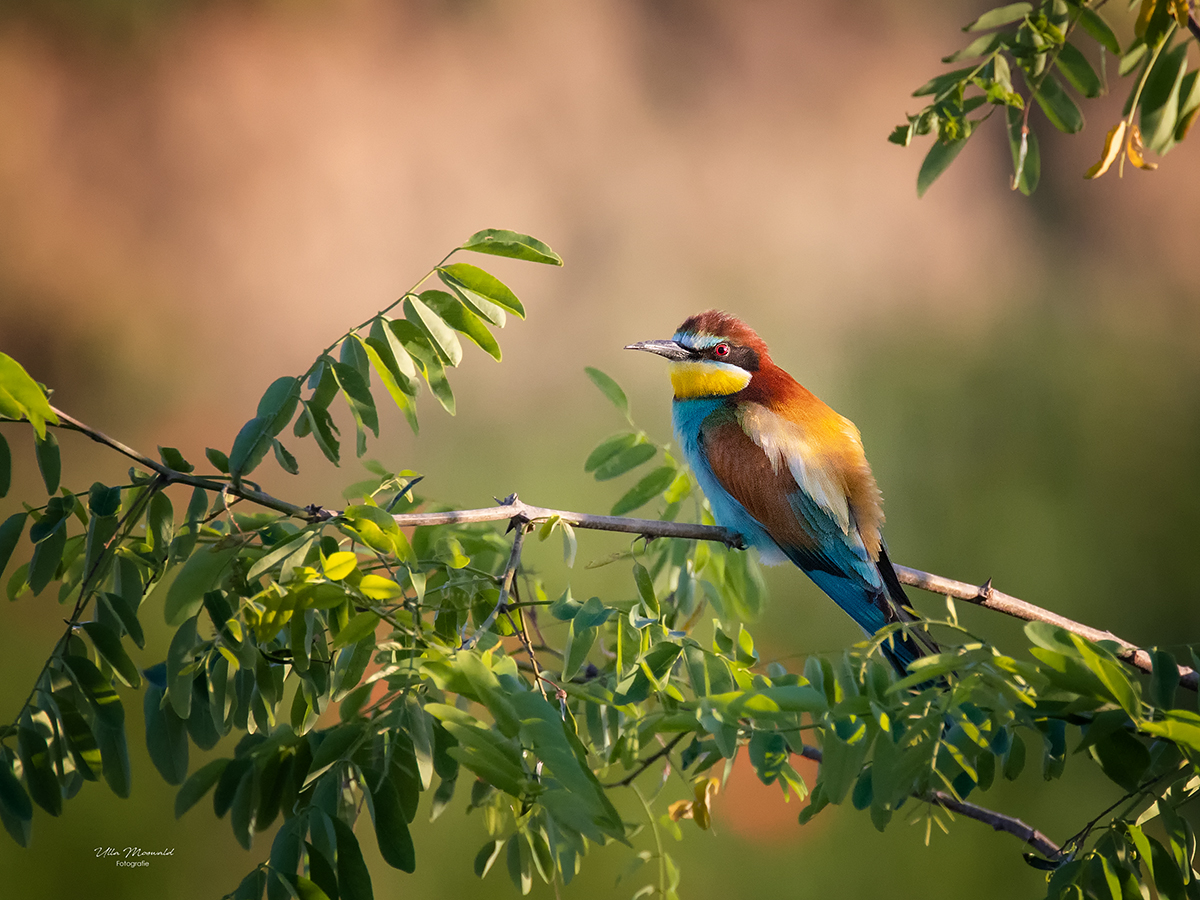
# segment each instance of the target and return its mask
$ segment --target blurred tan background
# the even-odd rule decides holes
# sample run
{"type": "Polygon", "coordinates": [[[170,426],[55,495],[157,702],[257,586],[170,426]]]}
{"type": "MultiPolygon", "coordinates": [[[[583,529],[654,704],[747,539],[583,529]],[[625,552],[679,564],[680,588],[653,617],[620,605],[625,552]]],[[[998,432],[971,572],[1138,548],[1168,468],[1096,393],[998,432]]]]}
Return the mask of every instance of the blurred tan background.
{"type": "MultiPolygon", "coordinates": [[[[609,3],[354,0],[163,2],[152,16],[127,0],[0,3],[0,346],[55,390],[55,404],[136,447],[175,446],[195,462],[206,445],[227,448],[271,379],[303,370],[323,345],[392,300],[474,230],[502,226],[538,235],[566,259],[563,270],[484,259],[522,297],[530,316],[501,332],[502,366],[472,348],[452,379],[460,414],[450,419],[425,395],[418,440],[390,410],[371,456],[425,473],[428,496],[471,507],[517,490],[529,502],[604,513],[626,485],[596,485],[581,469],[587,450],[622,424],[581,372],[594,364],[627,387],[639,423],[660,441],[669,438],[669,389],[661,365],[619,349],[632,340],[669,336],[685,315],[714,305],[742,315],[764,335],[780,364],[859,425],[887,501],[889,541],[897,561],[997,587],[1140,642],[1176,649],[1200,638],[1196,565],[1200,523],[1200,299],[1196,285],[1198,139],[1171,153],[1158,172],[1083,181],[1129,88],[1085,106],[1086,132],[1063,139],[1034,111],[1042,146],[1042,186],[1031,200],[1008,190],[1009,151],[999,122],[989,122],[922,201],[914,182],[927,143],[903,151],[884,139],[920,103],[909,92],[942,68],[937,59],[966,43],[960,31],[987,3],[622,0],[609,3]]],[[[924,829],[897,818],[884,836],[853,810],[832,810],[800,829],[798,809],[739,769],[718,802],[714,835],[684,824],[682,895],[690,898],[767,896],[1038,897],[1044,886],[1014,840],[967,821],[923,847],[924,829]]],[[[186,898],[220,897],[268,852],[270,833],[245,854],[205,801],[176,823],[172,797],[144,754],[139,694],[125,691],[135,771],[130,801],[88,784],[57,821],[38,811],[29,851],[0,838],[0,895],[186,898]],[[95,848],[173,846],[174,856],[139,870],[118,869],[95,848]]],[[[433,825],[416,825],[417,874],[388,871],[364,833],[378,897],[515,896],[501,865],[481,885],[470,863],[485,834],[459,803],[433,825]]],[[[755,630],[763,656],[790,662],[858,640],[854,628],[797,571],[771,569],[772,604],[755,630]]],[[[1062,840],[1113,798],[1078,756],[1063,783],[1044,784],[1037,769],[983,797],[1062,840]]],[[[0,608],[0,720],[14,713],[62,626],[50,592],[0,608]]],[[[303,472],[295,479],[266,464],[265,489],[301,503],[338,504],[341,486],[362,476],[351,455],[338,472],[293,439],[303,472]]],[[[594,851],[568,896],[629,896],[645,879],[613,883],[631,855],[616,847],[594,851]]],[[[625,568],[568,571],[545,549],[533,554],[550,586],[583,594],[628,590],[625,568]]],[[[67,485],[122,479],[123,462],[65,434],[67,485]]],[[[17,481],[0,514],[42,491],[23,429],[5,428],[16,452],[17,481]]],[[[1016,625],[965,612],[970,625],[1005,646],[1019,646],[1016,625]]],[[[147,608],[146,666],[165,656],[165,625],[147,608]]],[[[623,545],[583,536],[581,563],[623,545]]]]}

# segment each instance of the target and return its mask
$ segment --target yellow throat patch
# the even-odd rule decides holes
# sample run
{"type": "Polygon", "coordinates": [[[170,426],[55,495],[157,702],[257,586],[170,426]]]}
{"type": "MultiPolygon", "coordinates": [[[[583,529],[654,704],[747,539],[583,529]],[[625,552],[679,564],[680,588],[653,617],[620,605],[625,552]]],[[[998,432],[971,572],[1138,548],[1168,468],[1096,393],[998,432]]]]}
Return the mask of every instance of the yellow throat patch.
{"type": "Polygon", "coordinates": [[[687,362],[671,362],[670,367],[670,375],[676,399],[682,400],[700,397],[725,396],[736,393],[746,387],[752,379],[751,373],[731,364],[710,361],[702,362],[685,361],[687,362]]]}

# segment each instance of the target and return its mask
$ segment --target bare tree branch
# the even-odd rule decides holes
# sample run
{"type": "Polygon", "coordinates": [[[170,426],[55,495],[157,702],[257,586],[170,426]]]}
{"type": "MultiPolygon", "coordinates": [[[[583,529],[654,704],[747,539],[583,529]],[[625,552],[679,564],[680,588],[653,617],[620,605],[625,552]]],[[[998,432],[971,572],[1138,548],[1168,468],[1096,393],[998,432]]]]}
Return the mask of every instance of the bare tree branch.
{"type": "MultiPolygon", "coordinates": [[[[410,526],[495,521],[509,519],[527,522],[544,521],[556,516],[575,527],[637,534],[647,538],[662,537],[717,541],[732,547],[744,546],[739,535],[723,527],[622,517],[594,515],[534,506],[520,501],[514,493],[495,507],[430,513],[404,514],[393,516],[399,526],[410,526]]],[[[1130,666],[1148,673],[1153,669],[1152,659],[1146,651],[1112,633],[1083,624],[994,589],[989,581],[981,586],[958,581],[901,565],[893,565],[899,580],[904,584],[965,601],[1027,621],[1042,621],[1065,629],[1093,641],[1107,641],[1118,645],[1117,655],[1130,666]]],[[[1198,690],[1197,671],[1180,665],[1181,684],[1192,691],[1198,690]]]]}

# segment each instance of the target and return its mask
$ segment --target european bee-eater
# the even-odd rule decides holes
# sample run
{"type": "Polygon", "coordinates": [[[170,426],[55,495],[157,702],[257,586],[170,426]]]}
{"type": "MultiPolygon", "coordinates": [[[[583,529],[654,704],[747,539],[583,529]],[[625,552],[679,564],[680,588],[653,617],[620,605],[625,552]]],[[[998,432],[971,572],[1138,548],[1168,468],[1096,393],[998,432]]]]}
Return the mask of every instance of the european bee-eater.
{"type": "MultiPolygon", "coordinates": [[[[866,458],[858,429],[772,362],[766,345],[750,327],[731,315],[712,309],[686,319],[670,340],[641,341],[625,348],[652,352],[669,360],[674,395],[673,420],[675,435],[718,523],[742,536],[745,544],[758,548],[762,562],[773,565],[790,559],[870,635],[893,621],[913,621],[906,597],[889,560],[882,536],[882,497],[866,458]]],[[[899,632],[882,650],[902,674],[910,662],[935,648],[931,641],[925,650],[909,636],[899,632]]]]}

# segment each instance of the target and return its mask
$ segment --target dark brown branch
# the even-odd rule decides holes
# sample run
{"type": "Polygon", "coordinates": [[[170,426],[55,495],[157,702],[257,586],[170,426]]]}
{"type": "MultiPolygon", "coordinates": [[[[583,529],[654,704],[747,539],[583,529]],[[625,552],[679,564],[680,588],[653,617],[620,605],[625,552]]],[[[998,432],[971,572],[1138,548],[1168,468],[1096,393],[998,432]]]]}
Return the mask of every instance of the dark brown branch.
{"type": "Polygon", "coordinates": [[[115,450],[164,479],[167,484],[184,484],[217,492],[222,492],[288,515],[310,521],[330,517],[319,512],[314,508],[303,508],[244,485],[234,485],[226,482],[179,472],[137,451],[99,431],[77,420],[55,407],[51,407],[62,422],[59,427],[85,434],[94,441],[115,450]]]}
{"type": "Polygon", "coordinates": [[[991,826],[994,830],[1014,835],[1048,860],[1055,862],[1060,861],[1064,851],[1041,832],[1020,820],[968,802],[959,800],[944,791],[935,791],[923,799],[942,807],[949,811],[991,826]]]}
{"type": "MultiPolygon", "coordinates": [[[[926,795],[913,794],[914,798],[941,806],[949,811],[991,826],[995,830],[1014,835],[1027,844],[1048,860],[1059,861],[1064,851],[1041,832],[1020,820],[974,804],[960,800],[943,791],[933,791],[926,795]]],[[[823,759],[823,753],[819,748],[804,744],[799,754],[803,757],[821,763],[823,759]]]]}

